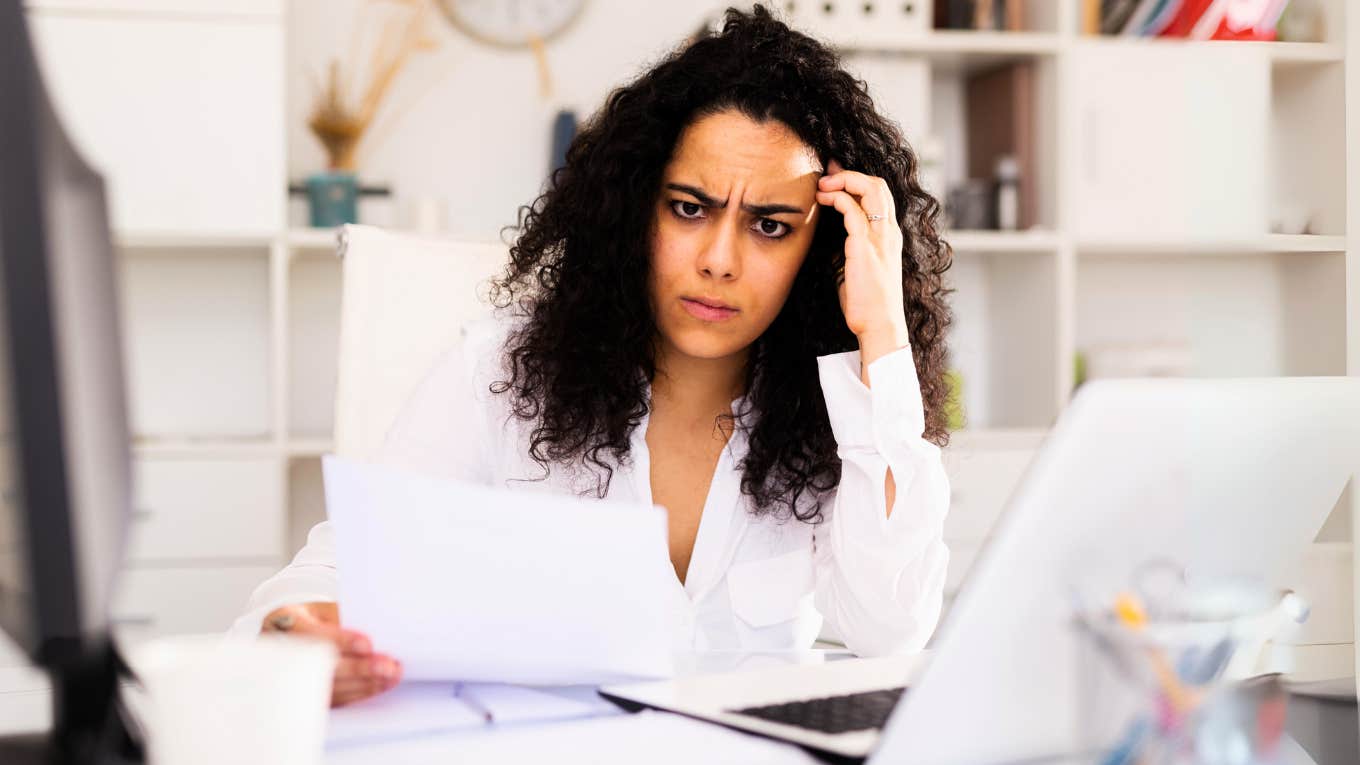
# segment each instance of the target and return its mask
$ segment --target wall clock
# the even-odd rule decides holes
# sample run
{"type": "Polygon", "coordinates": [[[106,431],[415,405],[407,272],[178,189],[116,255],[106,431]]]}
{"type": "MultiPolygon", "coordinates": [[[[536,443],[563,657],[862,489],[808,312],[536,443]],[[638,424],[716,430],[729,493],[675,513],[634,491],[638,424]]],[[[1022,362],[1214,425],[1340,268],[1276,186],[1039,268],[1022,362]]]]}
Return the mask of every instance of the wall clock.
{"type": "Polygon", "coordinates": [[[563,32],[580,14],[586,0],[439,0],[439,5],[454,26],[475,39],[501,47],[535,47],[563,32]]]}

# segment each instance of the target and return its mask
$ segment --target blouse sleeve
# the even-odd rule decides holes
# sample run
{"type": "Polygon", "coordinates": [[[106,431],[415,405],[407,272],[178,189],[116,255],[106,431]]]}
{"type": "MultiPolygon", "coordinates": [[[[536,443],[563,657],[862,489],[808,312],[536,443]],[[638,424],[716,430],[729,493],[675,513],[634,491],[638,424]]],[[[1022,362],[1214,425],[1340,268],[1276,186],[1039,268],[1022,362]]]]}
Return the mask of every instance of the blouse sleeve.
{"type": "Polygon", "coordinates": [[[880,357],[868,367],[872,388],[861,382],[859,351],[819,357],[820,382],[842,463],[841,481],[827,505],[827,518],[814,530],[817,608],[851,651],[864,657],[921,650],[932,634],[941,612],[948,556],[942,531],[949,503],[949,488],[939,447],[923,439],[925,420],[920,388],[910,347],[880,357]],[[885,482],[890,468],[895,482],[895,499],[891,515],[887,512],[885,482]]]}
{"type": "MultiPolygon", "coordinates": [[[[496,351],[494,326],[487,325],[474,326],[461,345],[445,354],[403,408],[387,436],[377,458],[379,462],[430,475],[480,483],[490,483],[494,445],[490,441],[493,431],[487,375],[480,373],[496,351]]],[[[286,567],[257,587],[251,596],[244,612],[229,629],[232,635],[253,635],[259,632],[264,616],[281,606],[296,603],[338,600],[334,534],[330,521],[322,521],[310,531],[306,544],[286,567]]]]}

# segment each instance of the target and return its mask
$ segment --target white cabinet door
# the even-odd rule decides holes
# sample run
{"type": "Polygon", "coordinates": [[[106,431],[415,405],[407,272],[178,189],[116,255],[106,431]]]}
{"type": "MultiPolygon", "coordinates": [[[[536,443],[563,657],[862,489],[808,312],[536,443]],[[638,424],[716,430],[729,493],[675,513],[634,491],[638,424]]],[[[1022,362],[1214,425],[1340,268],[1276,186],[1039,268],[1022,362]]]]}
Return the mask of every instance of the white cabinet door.
{"type": "Polygon", "coordinates": [[[42,72],[62,123],[87,159],[106,176],[114,228],[121,233],[274,233],[283,227],[286,174],[284,159],[283,27],[279,18],[251,17],[61,12],[31,7],[29,17],[42,72]]]}
{"type": "Polygon", "coordinates": [[[213,460],[169,459],[142,459],[136,465],[137,497],[131,542],[127,557],[129,563],[236,559],[277,560],[284,555],[285,520],[283,516],[283,467],[276,458],[213,460]]]}
{"type": "Polygon", "coordinates": [[[1078,42],[1073,52],[1072,89],[1073,124],[1069,136],[1071,221],[1080,240],[1250,240],[1268,232],[1267,208],[1268,142],[1270,115],[1270,60],[1261,48],[1227,44],[1194,48],[1171,44],[1111,44],[1102,42],[1078,42]]]}
{"type": "Polygon", "coordinates": [[[125,644],[170,634],[224,632],[242,612],[252,590],[277,570],[278,565],[258,566],[134,568],[123,572],[111,612],[115,636],[125,644]]]}

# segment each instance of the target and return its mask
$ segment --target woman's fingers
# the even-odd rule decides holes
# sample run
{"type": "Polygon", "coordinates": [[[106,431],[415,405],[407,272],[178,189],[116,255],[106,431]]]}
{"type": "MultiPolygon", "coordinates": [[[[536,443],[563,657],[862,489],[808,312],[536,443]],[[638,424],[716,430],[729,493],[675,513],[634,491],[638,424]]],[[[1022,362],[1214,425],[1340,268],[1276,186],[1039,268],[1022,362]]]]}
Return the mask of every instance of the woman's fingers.
{"type": "Polygon", "coordinates": [[[870,214],[882,216],[884,220],[896,221],[895,205],[891,191],[883,179],[858,172],[843,170],[837,161],[833,160],[828,165],[828,174],[819,179],[819,191],[826,192],[845,191],[852,195],[861,205],[864,211],[870,214]]]}
{"type": "Polygon", "coordinates": [[[379,654],[370,656],[362,657],[345,656],[338,661],[335,672],[336,681],[349,680],[369,680],[381,683],[395,683],[401,676],[400,663],[391,657],[379,654]]]}
{"type": "Polygon", "coordinates": [[[309,603],[285,606],[270,613],[263,621],[262,632],[270,632],[309,636],[325,639],[335,644],[342,654],[367,655],[372,653],[371,643],[365,635],[357,631],[343,628],[339,625],[338,610],[335,603],[309,603]]]}
{"type": "Polygon", "coordinates": [[[816,196],[818,203],[831,206],[841,213],[845,221],[847,233],[853,236],[865,236],[869,234],[868,221],[864,210],[860,205],[847,191],[819,191],[816,196]]]}
{"type": "Polygon", "coordinates": [[[338,610],[338,604],[334,602],[313,602],[304,604],[303,607],[312,618],[321,623],[338,626],[340,622],[338,610]]]}
{"type": "Polygon", "coordinates": [[[355,656],[368,656],[373,654],[373,648],[370,640],[363,634],[358,631],[340,628],[337,638],[337,644],[343,654],[355,656]]]}
{"type": "Polygon", "coordinates": [[[378,654],[367,656],[346,656],[337,663],[332,690],[332,706],[338,706],[366,698],[390,689],[400,682],[402,671],[401,663],[390,657],[378,654]]]}
{"type": "Polygon", "coordinates": [[[386,689],[375,681],[355,679],[348,681],[336,681],[332,688],[331,706],[336,707],[342,706],[371,697],[386,689]]]}
{"type": "Polygon", "coordinates": [[[335,603],[318,602],[285,606],[274,611],[265,617],[260,631],[302,636],[326,640],[334,644],[341,654],[334,672],[331,702],[333,706],[340,706],[364,699],[390,689],[399,683],[403,672],[400,662],[392,657],[374,652],[370,639],[364,633],[340,627],[338,609],[335,603]]]}

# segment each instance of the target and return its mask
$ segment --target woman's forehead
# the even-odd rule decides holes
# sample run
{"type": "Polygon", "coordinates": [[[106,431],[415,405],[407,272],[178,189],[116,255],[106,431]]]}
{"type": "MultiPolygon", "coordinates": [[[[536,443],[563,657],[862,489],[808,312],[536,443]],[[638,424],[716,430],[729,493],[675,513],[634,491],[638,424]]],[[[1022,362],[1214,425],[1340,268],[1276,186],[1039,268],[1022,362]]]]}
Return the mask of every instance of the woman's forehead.
{"type": "Polygon", "coordinates": [[[757,122],[740,113],[725,111],[696,120],[682,132],[666,174],[668,180],[700,184],[709,192],[720,194],[735,184],[758,186],[777,191],[791,192],[809,185],[815,187],[815,179],[822,174],[822,167],[814,151],[783,123],[773,120],[757,122]]]}

